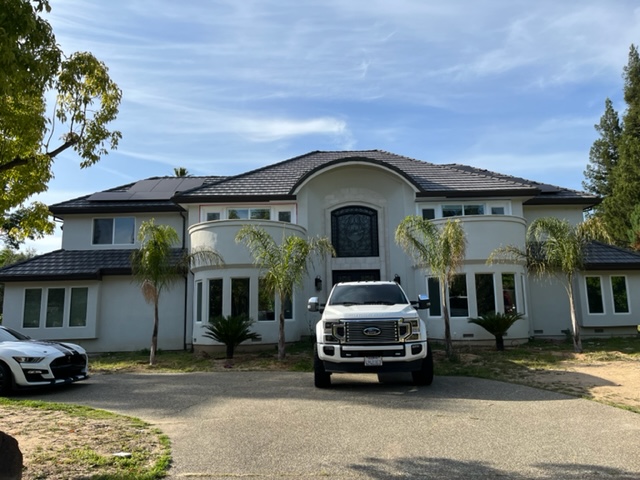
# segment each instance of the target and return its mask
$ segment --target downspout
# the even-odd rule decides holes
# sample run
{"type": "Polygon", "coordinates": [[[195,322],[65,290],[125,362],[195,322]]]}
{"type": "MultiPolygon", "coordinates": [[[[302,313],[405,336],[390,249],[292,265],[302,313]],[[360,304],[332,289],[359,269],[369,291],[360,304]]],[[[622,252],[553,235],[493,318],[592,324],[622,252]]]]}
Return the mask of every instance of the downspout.
{"type": "MultiPolygon", "coordinates": [[[[188,267],[184,279],[184,294],[183,333],[183,350],[187,351],[187,334],[188,324],[187,326],[188,318],[188,281],[190,270],[188,267]]],[[[183,223],[183,229],[182,250],[184,251],[186,247],[186,239],[187,231],[186,226],[187,222],[184,211],[180,213],[183,223]]]]}

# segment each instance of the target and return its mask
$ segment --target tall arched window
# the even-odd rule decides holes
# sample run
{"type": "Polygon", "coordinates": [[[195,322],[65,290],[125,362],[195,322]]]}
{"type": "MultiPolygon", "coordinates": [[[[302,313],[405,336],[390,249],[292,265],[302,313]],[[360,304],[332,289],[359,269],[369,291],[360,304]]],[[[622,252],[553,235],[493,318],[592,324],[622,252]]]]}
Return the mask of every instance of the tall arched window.
{"type": "Polygon", "coordinates": [[[339,208],[331,213],[331,233],[332,243],[336,251],[336,257],[374,257],[379,256],[377,211],[371,208],[356,206],[339,208]]]}

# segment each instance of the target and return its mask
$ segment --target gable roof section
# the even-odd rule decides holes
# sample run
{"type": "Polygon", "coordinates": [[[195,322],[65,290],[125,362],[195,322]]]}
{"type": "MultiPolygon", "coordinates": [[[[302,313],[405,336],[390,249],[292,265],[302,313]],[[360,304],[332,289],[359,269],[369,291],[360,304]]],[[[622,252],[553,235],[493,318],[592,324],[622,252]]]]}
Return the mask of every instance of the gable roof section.
{"type": "Polygon", "coordinates": [[[585,254],[585,270],[640,270],[640,253],[630,250],[594,241],[588,244],[585,254]]]}
{"type": "Polygon", "coordinates": [[[218,176],[207,176],[205,177],[154,177],[84,196],[49,206],[49,210],[55,215],[62,215],[72,213],[127,213],[144,211],[145,212],[171,212],[184,211],[181,207],[170,199],[177,193],[183,190],[187,190],[217,182],[226,177],[218,176]]]}
{"type": "Polygon", "coordinates": [[[454,164],[444,165],[425,162],[379,150],[362,151],[316,151],[242,174],[179,193],[174,197],[174,201],[181,203],[282,200],[294,200],[298,188],[309,178],[319,171],[336,165],[358,162],[381,166],[394,171],[415,187],[418,198],[442,197],[507,196],[541,197],[566,203],[570,202],[591,205],[598,203],[597,197],[590,195],[471,167],[454,164]]]}
{"type": "MultiPolygon", "coordinates": [[[[105,275],[131,275],[131,255],[136,250],[128,249],[106,249],[104,250],[58,250],[17,263],[0,269],[0,282],[41,281],[89,280],[99,280],[105,275]]],[[[174,249],[172,253],[176,263],[184,252],[180,249],[174,249]]]]}

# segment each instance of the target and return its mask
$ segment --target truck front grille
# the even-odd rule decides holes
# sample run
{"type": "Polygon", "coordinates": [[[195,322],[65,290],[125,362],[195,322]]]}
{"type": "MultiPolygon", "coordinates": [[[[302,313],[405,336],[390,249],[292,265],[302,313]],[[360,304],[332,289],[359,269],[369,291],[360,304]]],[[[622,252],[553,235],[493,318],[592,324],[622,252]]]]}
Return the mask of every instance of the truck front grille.
{"type": "Polygon", "coordinates": [[[394,320],[376,321],[362,321],[344,321],[344,334],[343,343],[352,344],[365,344],[398,343],[400,338],[406,336],[406,331],[400,331],[408,328],[404,325],[400,326],[398,321],[394,320]]]}

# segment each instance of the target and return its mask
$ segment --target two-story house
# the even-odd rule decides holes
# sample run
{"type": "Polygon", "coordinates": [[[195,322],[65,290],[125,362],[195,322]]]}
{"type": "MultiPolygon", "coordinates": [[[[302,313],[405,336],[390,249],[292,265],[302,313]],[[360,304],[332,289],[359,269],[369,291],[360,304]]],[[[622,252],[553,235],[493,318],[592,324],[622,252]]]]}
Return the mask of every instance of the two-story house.
{"type": "MultiPolygon", "coordinates": [[[[49,206],[54,217],[64,223],[61,249],[0,270],[0,281],[5,283],[4,324],[37,338],[73,340],[93,352],[135,350],[149,347],[153,314],[131,277],[130,254],[137,246],[137,228],[146,219],[173,226],[180,236],[182,249],[213,248],[223,256],[224,266],[198,266],[161,298],[159,341],[160,349],[204,348],[215,343],[202,334],[209,319],[219,315],[246,313],[255,321],[253,330],[261,336],[257,344],[276,344],[280,310],[285,312],[287,341],[294,341],[312,333],[318,315],[306,311],[308,297],[326,298],[333,283],[346,280],[397,279],[412,299],[427,291],[433,304],[425,316],[431,338],[444,338],[438,280],[415,266],[394,240],[395,228],[407,215],[420,215],[438,224],[452,217],[461,219],[468,241],[465,264],[449,290],[452,335],[458,341],[491,341],[493,337],[467,319],[492,311],[519,311],[525,316],[509,330],[507,341],[524,341],[531,337],[562,338],[570,327],[568,297],[559,283],[530,278],[521,263],[487,265],[486,259],[494,249],[508,244],[524,246],[527,225],[537,217],[554,216],[579,224],[585,211],[599,201],[592,195],[462,165],[428,163],[379,150],[334,152],[316,151],[239,175],[226,177],[153,178],[49,206]],[[238,230],[247,223],[263,226],[277,241],[286,235],[329,237],[338,255],[315,262],[303,286],[281,304],[263,293],[261,274],[245,246],[234,241],[238,230]]],[[[579,321],[585,336],[636,334],[640,318],[640,254],[601,244],[590,246],[586,269],[576,281],[579,321]]]]}

